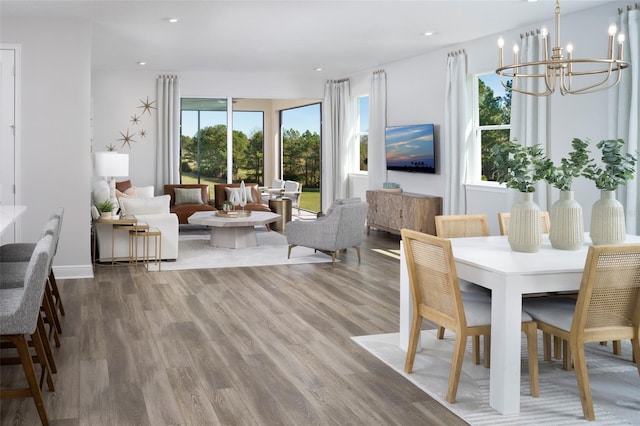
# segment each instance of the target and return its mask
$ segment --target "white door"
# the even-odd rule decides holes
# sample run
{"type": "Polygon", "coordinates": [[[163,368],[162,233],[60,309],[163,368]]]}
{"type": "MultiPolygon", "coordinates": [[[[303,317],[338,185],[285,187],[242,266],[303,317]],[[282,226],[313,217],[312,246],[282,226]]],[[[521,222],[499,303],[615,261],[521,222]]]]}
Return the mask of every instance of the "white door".
{"type": "MultiPolygon", "coordinates": [[[[12,205],[17,204],[16,195],[16,110],[16,49],[7,48],[3,47],[0,51],[0,106],[1,110],[0,121],[0,205],[12,205]]],[[[14,225],[3,232],[0,241],[4,244],[16,241],[18,227],[14,225]]]]}

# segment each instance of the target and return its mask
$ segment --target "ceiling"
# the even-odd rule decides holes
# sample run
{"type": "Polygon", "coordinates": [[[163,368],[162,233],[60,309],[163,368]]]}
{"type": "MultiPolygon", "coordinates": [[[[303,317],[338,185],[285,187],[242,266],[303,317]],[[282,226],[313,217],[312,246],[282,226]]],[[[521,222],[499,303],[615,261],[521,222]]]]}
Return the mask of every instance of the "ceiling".
{"type": "MultiPolygon", "coordinates": [[[[529,29],[532,24],[552,19],[555,6],[554,1],[502,0],[498,1],[464,0],[435,1],[431,0],[398,1],[342,0],[286,0],[282,1],[264,0],[153,1],[147,0],[113,1],[0,0],[0,13],[3,18],[18,17],[53,19],[89,19],[92,23],[92,63],[95,70],[131,70],[139,68],[138,62],[144,61],[147,69],[164,72],[203,71],[244,72],[248,71],[285,72],[300,74],[321,72],[332,78],[370,69],[391,62],[515,28],[529,29]],[[422,34],[427,30],[436,33],[428,38],[422,34]],[[174,24],[167,22],[173,16],[180,21],[174,24]]],[[[562,16],[581,10],[612,2],[592,0],[567,0],[561,3],[562,16]]]]}

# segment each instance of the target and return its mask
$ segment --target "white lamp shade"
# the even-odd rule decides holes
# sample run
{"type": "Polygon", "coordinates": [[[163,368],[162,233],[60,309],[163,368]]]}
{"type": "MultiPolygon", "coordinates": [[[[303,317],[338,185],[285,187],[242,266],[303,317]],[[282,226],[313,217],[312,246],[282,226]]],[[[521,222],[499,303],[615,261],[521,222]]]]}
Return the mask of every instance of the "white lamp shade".
{"type": "Polygon", "coordinates": [[[120,154],[116,152],[95,152],[95,176],[116,177],[126,177],[129,173],[129,154],[120,154]]]}

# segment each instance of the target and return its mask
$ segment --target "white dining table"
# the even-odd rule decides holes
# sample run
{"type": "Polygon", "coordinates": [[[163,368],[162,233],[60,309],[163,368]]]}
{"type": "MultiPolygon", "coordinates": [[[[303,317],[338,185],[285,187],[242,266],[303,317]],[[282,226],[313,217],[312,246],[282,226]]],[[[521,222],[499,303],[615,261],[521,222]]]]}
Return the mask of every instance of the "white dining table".
{"type": "MultiPolygon", "coordinates": [[[[587,232],[584,245],[577,251],[557,250],[552,248],[547,235],[543,234],[541,249],[535,253],[512,252],[506,236],[495,236],[451,239],[453,253],[458,277],[492,290],[490,394],[490,406],[504,415],[517,414],[520,410],[521,344],[521,321],[522,295],[541,292],[578,290],[585,264],[588,247],[592,243],[587,232]]],[[[400,300],[400,346],[406,351],[408,346],[412,307],[406,263],[401,243],[400,300]]],[[[627,235],[625,243],[640,243],[640,236],[627,235]]]]}
{"type": "Polygon", "coordinates": [[[17,220],[19,216],[23,214],[26,210],[26,206],[20,205],[0,205],[0,235],[11,225],[17,220]]]}

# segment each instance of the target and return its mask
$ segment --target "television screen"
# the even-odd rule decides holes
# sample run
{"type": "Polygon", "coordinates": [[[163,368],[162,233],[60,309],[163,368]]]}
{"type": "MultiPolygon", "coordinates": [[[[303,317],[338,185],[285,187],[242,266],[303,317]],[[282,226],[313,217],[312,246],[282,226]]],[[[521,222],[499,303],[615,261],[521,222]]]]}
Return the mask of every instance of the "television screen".
{"type": "Polygon", "coordinates": [[[385,137],[387,170],[412,172],[423,173],[436,173],[434,137],[434,124],[420,124],[418,125],[394,126],[386,127],[385,132],[385,137]]]}

